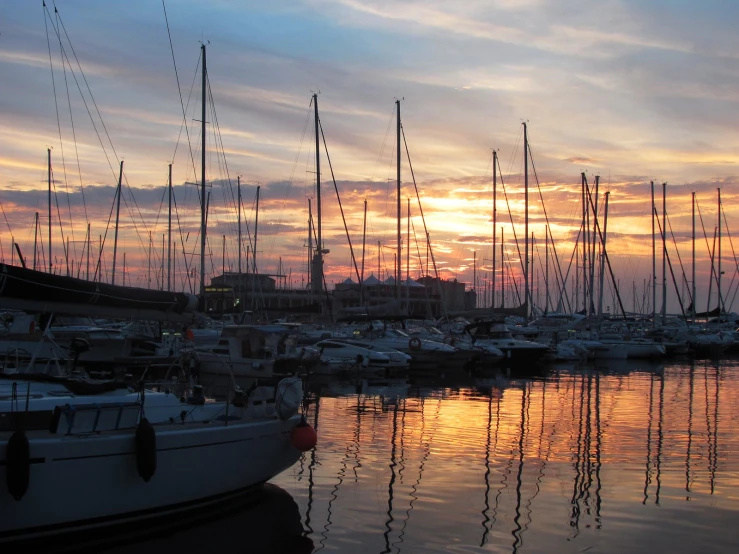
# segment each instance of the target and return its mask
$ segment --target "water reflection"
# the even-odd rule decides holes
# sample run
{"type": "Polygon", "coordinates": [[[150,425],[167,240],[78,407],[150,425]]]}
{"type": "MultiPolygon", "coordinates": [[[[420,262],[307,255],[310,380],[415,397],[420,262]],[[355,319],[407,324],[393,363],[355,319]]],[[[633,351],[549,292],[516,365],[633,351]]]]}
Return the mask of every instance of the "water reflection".
{"type": "Polygon", "coordinates": [[[108,554],[124,554],[132,552],[139,554],[161,554],[165,552],[223,552],[251,554],[308,554],[314,550],[313,541],[305,535],[301,522],[301,514],[292,496],[283,489],[268,483],[258,495],[248,498],[247,506],[237,511],[231,510],[227,512],[211,514],[208,522],[185,528],[185,521],[178,525],[176,530],[167,532],[146,542],[121,546],[104,551],[108,554]]]}
{"type": "Polygon", "coordinates": [[[560,366],[537,378],[487,377],[439,384],[432,382],[309,383],[307,414],[319,432],[319,447],[274,481],[289,491],[300,507],[307,536],[321,549],[364,553],[468,551],[523,552],[589,550],[608,552],[668,549],[682,551],[730,549],[732,524],[739,510],[739,500],[733,491],[739,482],[739,433],[726,424],[734,418],[739,404],[739,381],[736,361],[681,364],[620,363],[587,368],[560,366]]]}

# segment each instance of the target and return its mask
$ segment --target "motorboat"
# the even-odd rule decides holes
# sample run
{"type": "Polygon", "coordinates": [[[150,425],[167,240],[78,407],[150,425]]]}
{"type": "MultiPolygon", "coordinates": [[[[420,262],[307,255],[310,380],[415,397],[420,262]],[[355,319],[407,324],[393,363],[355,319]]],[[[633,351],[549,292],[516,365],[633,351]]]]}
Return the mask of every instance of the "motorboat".
{"type": "Polygon", "coordinates": [[[505,323],[490,321],[481,321],[467,325],[467,330],[474,344],[488,345],[497,348],[503,352],[505,356],[504,364],[525,364],[535,362],[543,358],[549,350],[549,345],[513,338],[511,331],[505,323]]]}
{"type": "Polygon", "coordinates": [[[315,374],[332,374],[349,373],[367,377],[388,377],[403,373],[407,370],[411,361],[411,356],[397,350],[379,346],[370,342],[353,339],[341,339],[337,338],[319,341],[309,348],[317,353],[318,363],[311,366],[310,373],[315,374]]]}
{"type": "Polygon", "coordinates": [[[657,359],[665,356],[667,351],[665,345],[648,338],[613,332],[605,332],[598,335],[598,340],[607,350],[596,350],[595,357],[602,359],[657,359]]]}
{"type": "Polygon", "coordinates": [[[712,329],[703,328],[688,333],[688,343],[696,357],[704,357],[709,358],[718,356],[728,351],[734,344],[734,339],[733,334],[712,329]]]}
{"type": "Polygon", "coordinates": [[[209,347],[197,347],[184,353],[183,365],[191,369],[193,374],[203,374],[258,378],[275,373],[295,373],[301,365],[301,352],[297,349],[294,331],[291,327],[277,324],[259,325],[238,325],[224,326],[218,343],[209,347]]]}
{"type": "Polygon", "coordinates": [[[296,378],[286,378],[245,391],[234,389],[225,401],[207,400],[198,385],[180,395],[173,390],[155,391],[111,381],[92,381],[80,378],[22,374],[0,377],[0,480],[3,484],[0,494],[0,544],[34,549],[46,540],[55,544],[130,524],[140,527],[149,518],[180,514],[193,509],[202,510],[254,489],[294,464],[303,452],[315,444],[315,432],[305,430],[307,425],[298,411],[302,397],[302,382],[296,378]]]}
{"type": "Polygon", "coordinates": [[[362,342],[370,343],[380,348],[388,348],[395,349],[411,356],[409,371],[414,372],[435,372],[441,369],[462,369],[476,362],[480,355],[478,352],[469,352],[441,342],[416,336],[411,336],[402,330],[391,328],[385,328],[381,330],[371,329],[355,329],[354,334],[354,339],[361,338],[362,342]]]}

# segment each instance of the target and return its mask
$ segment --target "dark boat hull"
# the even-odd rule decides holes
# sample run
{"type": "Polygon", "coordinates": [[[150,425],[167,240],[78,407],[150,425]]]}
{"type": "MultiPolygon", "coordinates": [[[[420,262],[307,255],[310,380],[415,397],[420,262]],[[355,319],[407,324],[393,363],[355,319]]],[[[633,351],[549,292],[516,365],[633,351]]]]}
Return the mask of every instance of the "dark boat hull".
{"type": "Polygon", "coordinates": [[[198,305],[197,297],[193,295],[114,285],[52,274],[4,264],[0,264],[0,307],[35,312],[51,312],[75,315],[117,317],[124,318],[128,317],[164,321],[184,321],[191,318],[198,305]]]}

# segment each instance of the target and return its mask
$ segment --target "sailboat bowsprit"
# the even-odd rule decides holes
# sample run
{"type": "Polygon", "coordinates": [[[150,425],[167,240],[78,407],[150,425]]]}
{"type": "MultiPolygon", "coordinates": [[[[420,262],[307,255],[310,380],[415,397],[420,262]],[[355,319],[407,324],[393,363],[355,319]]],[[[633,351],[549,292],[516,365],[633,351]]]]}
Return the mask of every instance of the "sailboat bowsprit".
{"type": "Polygon", "coordinates": [[[99,316],[127,318],[142,318],[161,321],[184,321],[191,318],[198,305],[198,298],[194,295],[114,285],[47,273],[0,263],[0,307],[11,309],[21,309],[25,311],[52,312],[74,315],[99,316]]]}

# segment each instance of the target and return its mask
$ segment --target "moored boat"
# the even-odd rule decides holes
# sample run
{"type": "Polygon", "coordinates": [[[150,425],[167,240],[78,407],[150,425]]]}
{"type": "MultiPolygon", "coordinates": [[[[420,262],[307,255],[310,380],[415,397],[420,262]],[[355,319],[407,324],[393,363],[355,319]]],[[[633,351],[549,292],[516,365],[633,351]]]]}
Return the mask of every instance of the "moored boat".
{"type": "Polygon", "coordinates": [[[0,379],[0,442],[3,446],[0,461],[0,479],[6,485],[0,493],[0,544],[66,538],[135,522],[138,526],[147,519],[216,504],[253,489],[291,466],[311,444],[302,435],[304,427],[298,409],[302,396],[301,380],[289,378],[245,392],[234,390],[227,402],[206,401],[196,387],[191,395],[178,396],[172,392],[138,391],[119,383],[30,375],[17,375],[0,379]]]}

